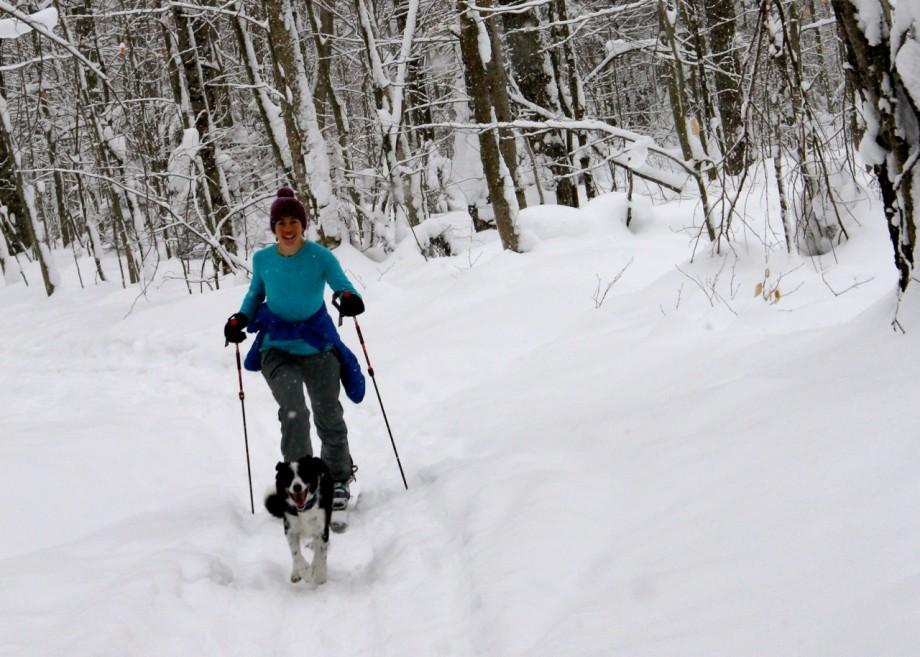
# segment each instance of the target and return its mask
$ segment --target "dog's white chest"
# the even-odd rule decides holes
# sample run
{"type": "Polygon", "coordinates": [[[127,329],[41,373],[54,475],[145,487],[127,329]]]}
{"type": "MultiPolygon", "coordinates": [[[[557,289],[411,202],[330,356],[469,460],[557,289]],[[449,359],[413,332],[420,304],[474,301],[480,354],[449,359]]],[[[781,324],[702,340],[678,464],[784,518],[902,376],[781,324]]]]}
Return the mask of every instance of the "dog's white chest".
{"type": "Polygon", "coordinates": [[[325,526],[325,519],[323,509],[316,507],[307,511],[298,513],[297,517],[288,516],[291,528],[293,532],[306,536],[316,536],[322,534],[325,526]]]}

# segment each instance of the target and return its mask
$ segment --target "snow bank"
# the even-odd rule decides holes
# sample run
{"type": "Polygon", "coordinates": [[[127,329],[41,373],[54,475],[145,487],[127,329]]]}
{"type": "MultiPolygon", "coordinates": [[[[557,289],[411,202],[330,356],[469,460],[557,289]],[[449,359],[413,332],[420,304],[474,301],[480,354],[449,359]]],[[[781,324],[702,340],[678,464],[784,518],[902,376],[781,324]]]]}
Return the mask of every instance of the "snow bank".
{"type": "Polygon", "coordinates": [[[184,203],[190,189],[191,180],[196,176],[195,161],[199,147],[199,134],[196,128],[183,129],[181,141],[169,156],[167,165],[168,177],[168,188],[172,198],[179,202],[184,203]]]}
{"type": "MultiPolygon", "coordinates": [[[[525,251],[532,251],[539,242],[563,237],[580,240],[603,235],[611,237],[627,237],[629,232],[625,225],[629,202],[625,193],[611,193],[592,200],[582,210],[558,205],[530,206],[520,211],[517,224],[522,240],[522,245],[525,251]]],[[[634,209],[644,206],[648,203],[637,194],[632,201],[634,209]]]]}

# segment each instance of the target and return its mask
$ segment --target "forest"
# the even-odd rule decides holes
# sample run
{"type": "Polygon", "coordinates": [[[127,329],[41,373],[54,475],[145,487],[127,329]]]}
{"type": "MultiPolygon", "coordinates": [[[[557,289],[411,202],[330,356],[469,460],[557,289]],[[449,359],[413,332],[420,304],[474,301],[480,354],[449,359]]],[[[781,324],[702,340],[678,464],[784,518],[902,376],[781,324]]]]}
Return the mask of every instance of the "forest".
{"type": "Polygon", "coordinates": [[[853,219],[846,190],[857,184],[881,198],[902,293],[912,280],[920,190],[920,8],[890,0],[288,0],[245,1],[61,0],[16,3],[0,0],[0,263],[6,281],[42,284],[50,296],[58,280],[50,252],[63,249],[96,262],[93,276],[81,275],[81,285],[117,279],[125,286],[150,284],[164,258],[181,261],[188,292],[218,288],[224,275],[246,272],[249,254],[266,240],[266,206],[279,186],[292,185],[311,211],[310,237],[332,248],[345,240],[372,258],[382,259],[403,239],[412,239],[427,259],[451,254],[431,216],[464,209],[477,230],[497,229],[504,249],[521,250],[515,217],[527,205],[556,203],[574,208],[610,191],[698,199],[691,235],[695,258],[733,248],[752,176],[775,176],[780,212],[769,246],[806,256],[828,254],[848,238],[853,219]],[[39,261],[42,281],[26,280],[23,264],[39,261]],[[118,269],[103,265],[103,253],[115,253],[118,269]]]}
{"type": "MultiPolygon", "coordinates": [[[[39,657],[301,657],[305,651],[333,657],[916,657],[920,643],[920,407],[910,402],[920,380],[920,286],[916,280],[920,182],[920,0],[0,0],[0,598],[0,655],[39,657]],[[265,505],[287,460],[285,429],[324,460],[331,423],[351,457],[346,528],[309,556],[328,549],[327,577],[291,578],[294,543],[265,505]],[[321,340],[319,347],[347,346],[367,377],[363,402],[339,393],[335,357],[300,349],[321,340]],[[261,373],[243,368],[266,354],[261,373]]],[[[318,519],[323,490],[312,502],[291,501],[318,519]]]]}

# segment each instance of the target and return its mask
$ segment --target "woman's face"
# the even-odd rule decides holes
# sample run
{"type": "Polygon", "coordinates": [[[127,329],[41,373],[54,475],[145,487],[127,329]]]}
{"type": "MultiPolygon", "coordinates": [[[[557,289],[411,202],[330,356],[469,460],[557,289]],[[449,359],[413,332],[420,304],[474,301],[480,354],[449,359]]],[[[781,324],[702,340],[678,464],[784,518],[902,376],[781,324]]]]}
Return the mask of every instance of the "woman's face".
{"type": "Polygon", "coordinates": [[[303,244],[304,240],[303,236],[304,228],[299,219],[289,216],[280,218],[275,224],[274,232],[279,244],[284,248],[289,250],[297,248],[303,244]]]}

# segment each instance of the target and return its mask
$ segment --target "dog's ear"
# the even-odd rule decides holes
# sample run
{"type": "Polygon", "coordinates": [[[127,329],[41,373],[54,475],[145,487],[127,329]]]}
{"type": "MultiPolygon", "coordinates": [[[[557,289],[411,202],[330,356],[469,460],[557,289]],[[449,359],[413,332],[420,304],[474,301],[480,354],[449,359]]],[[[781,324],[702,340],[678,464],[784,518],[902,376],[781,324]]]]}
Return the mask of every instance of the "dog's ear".
{"type": "Polygon", "coordinates": [[[276,472],[280,472],[285,466],[286,464],[283,462],[278,462],[275,467],[276,472]]]}

